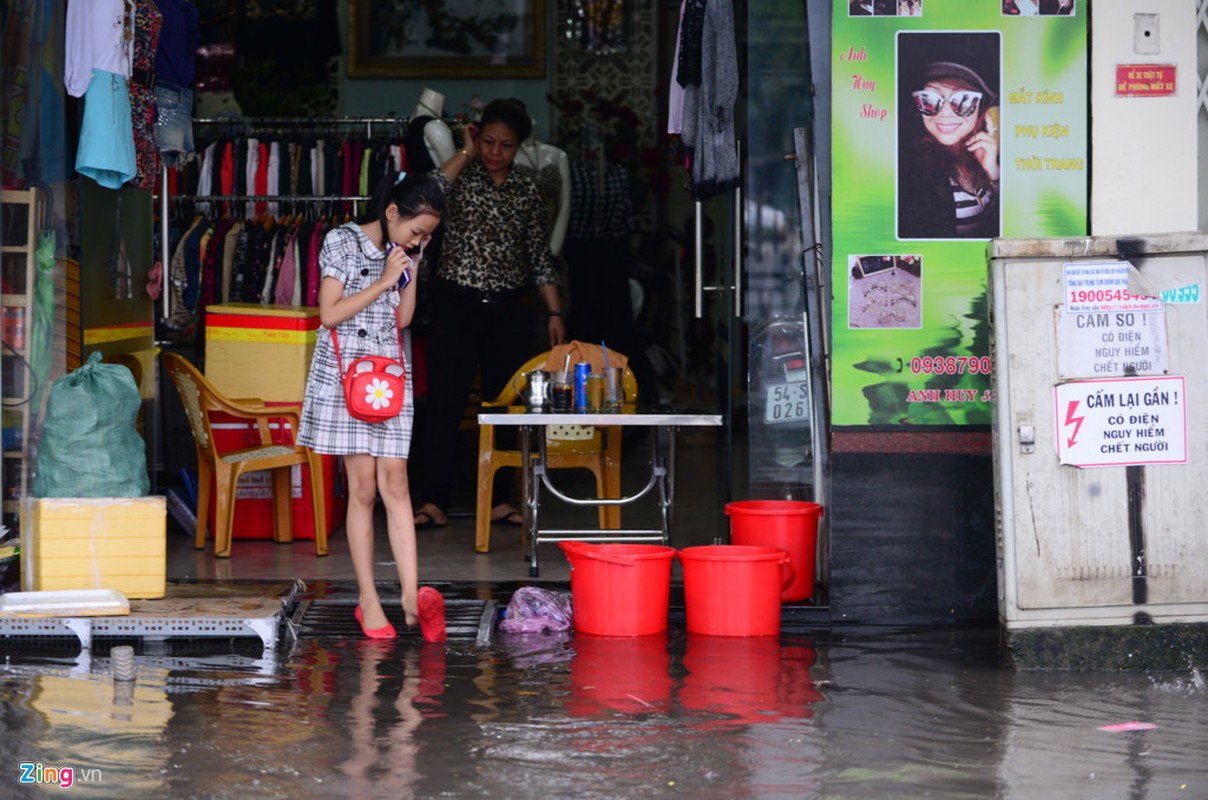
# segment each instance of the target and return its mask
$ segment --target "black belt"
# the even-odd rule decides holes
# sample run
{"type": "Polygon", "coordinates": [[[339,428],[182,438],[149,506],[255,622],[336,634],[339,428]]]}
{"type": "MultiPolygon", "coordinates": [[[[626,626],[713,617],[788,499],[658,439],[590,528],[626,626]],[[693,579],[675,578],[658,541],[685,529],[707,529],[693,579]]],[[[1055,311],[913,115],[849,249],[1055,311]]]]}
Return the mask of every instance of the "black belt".
{"type": "Polygon", "coordinates": [[[152,69],[148,69],[132,68],[131,82],[149,89],[155,88],[156,80],[156,72],[152,69]]]}
{"type": "Polygon", "coordinates": [[[526,290],[522,288],[514,288],[493,290],[479,289],[446,279],[436,279],[437,286],[446,293],[459,299],[487,304],[502,303],[515,300],[523,296],[526,290]]]}

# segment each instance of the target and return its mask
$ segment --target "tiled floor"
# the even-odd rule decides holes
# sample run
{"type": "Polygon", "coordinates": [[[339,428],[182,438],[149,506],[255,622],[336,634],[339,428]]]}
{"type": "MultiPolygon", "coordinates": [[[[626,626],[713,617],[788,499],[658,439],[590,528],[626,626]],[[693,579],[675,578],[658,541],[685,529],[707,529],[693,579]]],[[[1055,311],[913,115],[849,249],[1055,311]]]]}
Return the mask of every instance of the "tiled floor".
{"type": "MultiPolygon", "coordinates": [[[[191,536],[169,519],[167,579],[172,580],[252,580],[296,578],[305,581],[328,580],[348,581],[354,577],[341,521],[337,523],[329,541],[329,555],[316,558],[312,539],[280,545],[268,540],[235,539],[230,558],[215,559],[212,544],[202,551],[193,549],[191,536]]],[[[504,525],[492,526],[491,553],[479,554],[474,551],[473,485],[467,477],[461,498],[456,496],[448,527],[418,532],[421,581],[490,584],[529,581],[527,551],[522,549],[520,528],[504,525]]],[[[715,463],[717,450],[712,437],[686,430],[678,438],[676,510],[671,545],[677,547],[712,543],[713,538],[725,535],[724,493],[715,463]]],[[[542,505],[542,522],[560,526],[596,526],[596,513],[586,509],[572,509],[551,499],[542,505]]],[[[642,488],[648,475],[648,447],[641,443],[626,448],[623,478],[627,493],[642,488]]],[[[539,553],[541,582],[569,582],[569,565],[557,544],[543,544],[539,553]]],[[[398,581],[385,533],[384,513],[379,505],[376,548],[377,578],[383,582],[398,581]]],[[[658,523],[655,500],[649,494],[623,510],[624,527],[655,527],[658,523]]],[[[573,494],[587,494],[593,485],[588,472],[556,473],[555,484],[573,494]]]]}

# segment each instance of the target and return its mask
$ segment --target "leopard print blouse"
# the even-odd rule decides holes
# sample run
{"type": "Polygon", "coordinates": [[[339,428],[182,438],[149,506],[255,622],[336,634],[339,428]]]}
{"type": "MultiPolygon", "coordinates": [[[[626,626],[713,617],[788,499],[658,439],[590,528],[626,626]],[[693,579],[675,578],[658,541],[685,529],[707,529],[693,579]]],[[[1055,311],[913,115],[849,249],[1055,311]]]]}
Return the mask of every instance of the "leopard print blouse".
{"type": "Polygon", "coordinates": [[[479,161],[473,161],[462,170],[456,181],[451,181],[438,168],[431,173],[445,192],[447,203],[442,221],[443,242],[436,276],[474,289],[496,291],[560,283],[559,274],[554,262],[545,225],[548,212],[541,191],[533,179],[513,169],[503,183],[497,186],[479,161]]]}

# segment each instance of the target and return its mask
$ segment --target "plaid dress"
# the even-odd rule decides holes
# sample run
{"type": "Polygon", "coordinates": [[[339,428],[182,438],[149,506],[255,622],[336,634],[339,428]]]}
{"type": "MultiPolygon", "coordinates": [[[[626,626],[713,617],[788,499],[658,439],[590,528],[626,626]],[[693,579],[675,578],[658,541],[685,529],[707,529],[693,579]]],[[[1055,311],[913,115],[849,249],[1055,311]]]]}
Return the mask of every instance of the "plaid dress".
{"type": "MultiPolygon", "coordinates": [[[[333,455],[366,454],[376,457],[408,458],[413,422],[413,390],[410,368],[406,373],[404,406],[399,415],[381,423],[369,423],[355,419],[347,412],[342,388],[341,367],[337,365],[330,330],[320,326],[305,393],[298,442],[320,453],[333,455]]],[[[332,230],[326,236],[319,254],[321,277],[334,277],[344,285],[344,296],[350,296],[370,285],[381,276],[385,263],[385,254],[365,236],[358,224],[348,223],[332,230]]],[[[392,289],[378,296],[366,309],[336,327],[344,369],[355,358],[365,355],[376,355],[402,359],[397,323],[398,289],[392,289]]]]}

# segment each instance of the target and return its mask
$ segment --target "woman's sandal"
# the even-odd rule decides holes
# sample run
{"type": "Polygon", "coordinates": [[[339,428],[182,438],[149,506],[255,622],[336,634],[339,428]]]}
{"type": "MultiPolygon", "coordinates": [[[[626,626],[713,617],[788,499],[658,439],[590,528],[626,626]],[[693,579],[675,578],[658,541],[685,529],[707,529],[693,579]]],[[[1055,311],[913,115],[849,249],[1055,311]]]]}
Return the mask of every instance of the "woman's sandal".
{"type": "Polygon", "coordinates": [[[415,513],[414,518],[414,524],[416,531],[447,527],[448,522],[437,522],[435,516],[427,511],[422,510],[415,513]]]}
{"type": "Polygon", "coordinates": [[[496,517],[492,515],[491,524],[501,524],[518,527],[523,525],[523,515],[521,511],[513,509],[496,517]]]}
{"type": "Polygon", "coordinates": [[[366,637],[380,640],[395,639],[397,636],[396,630],[388,620],[384,626],[372,629],[365,626],[361,609],[358,603],[355,609],[354,616],[366,637]]]}
{"type": "Polygon", "coordinates": [[[445,604],[443,596],[435,589],[429,586],[419,587],[417,595],[417,605],[422,637],[425,642],[445,642],[447,637],[444,608],[445,604]]]}

